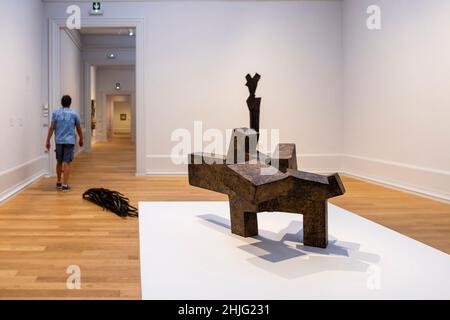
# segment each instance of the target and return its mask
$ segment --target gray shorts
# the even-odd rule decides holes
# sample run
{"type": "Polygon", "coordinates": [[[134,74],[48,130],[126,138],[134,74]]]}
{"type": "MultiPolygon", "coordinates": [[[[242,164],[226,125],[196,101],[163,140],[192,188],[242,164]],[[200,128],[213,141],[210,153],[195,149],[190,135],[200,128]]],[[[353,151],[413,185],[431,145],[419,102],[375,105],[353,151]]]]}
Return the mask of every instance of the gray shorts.
{"type": "Polygon", "coordinates": [[[71,144],[56,144],[56,151],[55,149],[56,154],[56,158],[58,162],[64,162],[68,163],[73,162],[75,145],[71,144]]]}

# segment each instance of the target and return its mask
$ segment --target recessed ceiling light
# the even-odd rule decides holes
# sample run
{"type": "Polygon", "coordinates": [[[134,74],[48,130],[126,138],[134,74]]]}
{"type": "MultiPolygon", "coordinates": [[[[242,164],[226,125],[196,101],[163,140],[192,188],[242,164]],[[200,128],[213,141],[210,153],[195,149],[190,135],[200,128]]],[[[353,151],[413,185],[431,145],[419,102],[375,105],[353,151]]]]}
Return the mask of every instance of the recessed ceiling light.
{"type": "Polygon", "coordinates": [[[132,29],[130,29],[129,32],[129,36],[134,36],[135,34],[134,30],[132,29]]]}
{"type": "Polygon", "coordinates": [[[121,84],[120,83],[116,83],[116,87],[114,88],[118,91],[121,90],[121,84]]]}
{"type": "Polygon", "coordinates": [[[115,59],[116,58],[116,54],[112,53],[111,53],[109,54],[108,55],[108,59],[115,59]]]}

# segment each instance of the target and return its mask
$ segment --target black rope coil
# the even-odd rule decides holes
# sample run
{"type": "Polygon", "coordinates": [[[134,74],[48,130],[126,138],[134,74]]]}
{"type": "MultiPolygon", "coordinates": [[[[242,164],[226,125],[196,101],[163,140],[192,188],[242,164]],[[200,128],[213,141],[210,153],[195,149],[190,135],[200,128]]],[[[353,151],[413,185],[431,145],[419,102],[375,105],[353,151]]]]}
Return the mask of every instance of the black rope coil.
{"type": "Polygon", "coordinates": [[[113,212],[121,217],[138,217],[138,209],[129,204],[129,199],[122,194],[118,192],[102,188],[94,188],[86,191],[83,195],[83,199],[87,200],[98,205],[104,209],[113,212]]]}

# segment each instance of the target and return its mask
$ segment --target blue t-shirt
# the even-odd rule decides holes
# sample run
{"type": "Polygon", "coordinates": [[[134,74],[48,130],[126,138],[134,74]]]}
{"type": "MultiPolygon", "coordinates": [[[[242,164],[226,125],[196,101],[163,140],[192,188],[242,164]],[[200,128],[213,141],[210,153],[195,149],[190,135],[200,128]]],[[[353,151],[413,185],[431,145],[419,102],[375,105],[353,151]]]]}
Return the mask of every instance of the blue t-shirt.
{"type": "Polygon", "coordinates": [[[76,144],[75,129],[76,125],[80,124],[80,117],[76,112],[69,108],[61,108],[54,111],[52,115],[52,122],[55,126],[55,140],[56,144],[76,144]]]}

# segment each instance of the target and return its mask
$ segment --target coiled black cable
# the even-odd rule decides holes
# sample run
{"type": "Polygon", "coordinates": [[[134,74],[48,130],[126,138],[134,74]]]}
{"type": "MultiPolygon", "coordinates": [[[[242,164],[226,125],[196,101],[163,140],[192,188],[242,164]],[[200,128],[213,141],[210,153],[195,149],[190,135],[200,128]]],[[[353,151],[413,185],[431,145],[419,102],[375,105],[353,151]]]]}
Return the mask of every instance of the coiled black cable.
{"type": "Polygon", "coordinates": [[[129,204],[129,199],[122,194],[116,191],[112,191],[107,189],[101,188],[93,188],[86,191],[83,195],[83,199],[87,200],[98,205],[104,209],[104,210],[108,210],[116,214],[121,217],[138,217],[138,209],[133,206],[129,204]]]}

